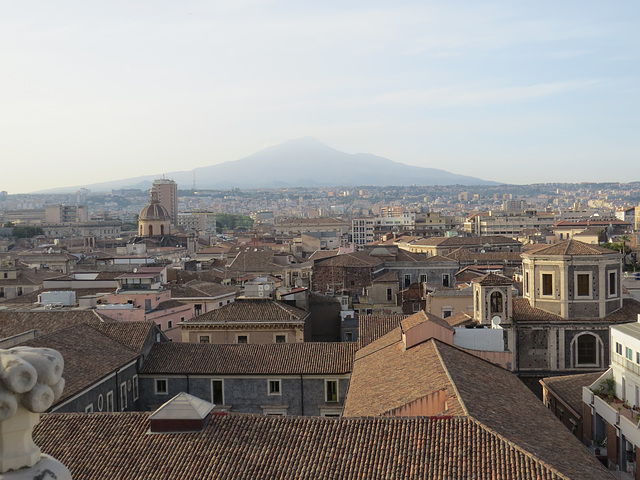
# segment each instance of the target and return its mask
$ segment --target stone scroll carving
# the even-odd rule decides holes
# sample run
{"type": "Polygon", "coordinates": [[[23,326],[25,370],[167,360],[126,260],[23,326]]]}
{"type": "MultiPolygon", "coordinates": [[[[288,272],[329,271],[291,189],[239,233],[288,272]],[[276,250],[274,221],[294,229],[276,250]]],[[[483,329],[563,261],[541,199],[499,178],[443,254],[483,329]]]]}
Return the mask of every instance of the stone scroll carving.
{"type": "Polygon", "coordinates": [[[18,475],[24,474],[42,460],[46,462],[55,461],[46,455],[42,455],[40,450],[34,443],[32,437],[33,428],[39,422],[39,414],[51,407],[61,396],[65,382],[62,377],[64,362],[62,355],[53,349],[45,348],[16,347],[6,350],[0,348],[0,478],[29,478],[18,475]]]}

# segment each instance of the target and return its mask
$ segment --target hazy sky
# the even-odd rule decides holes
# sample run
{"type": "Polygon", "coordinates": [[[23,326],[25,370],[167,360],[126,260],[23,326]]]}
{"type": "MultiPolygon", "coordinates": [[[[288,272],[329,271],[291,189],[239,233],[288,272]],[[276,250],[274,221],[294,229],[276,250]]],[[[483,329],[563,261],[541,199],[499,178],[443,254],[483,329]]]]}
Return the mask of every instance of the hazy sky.
{"type": "Polygon", "coordinates": [[[275,1],[263,0],[187,1],[4,0],[0,5],[0,189],[15,193],[197,168],[244,157],[261,149],[296,137],[313,136],[342,151],[374,153],[401,162],[511,183],[640,180],[640,3],[632,0],[530,1],[275,1]]]}

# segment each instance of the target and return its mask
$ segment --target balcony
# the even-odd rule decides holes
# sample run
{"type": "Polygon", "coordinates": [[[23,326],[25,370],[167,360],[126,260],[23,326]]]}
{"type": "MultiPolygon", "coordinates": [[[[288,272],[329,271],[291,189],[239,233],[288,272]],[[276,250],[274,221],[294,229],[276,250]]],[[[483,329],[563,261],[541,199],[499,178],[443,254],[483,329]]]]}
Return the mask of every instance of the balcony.
{"type": "Polygon", "coordinates": [[[636,375],[640,376],[640,365],[634,362],[619,354],[612,352],[611,356],[612,358],[612,362],[617,364],[621,366],[630,371],[636,375]]]}

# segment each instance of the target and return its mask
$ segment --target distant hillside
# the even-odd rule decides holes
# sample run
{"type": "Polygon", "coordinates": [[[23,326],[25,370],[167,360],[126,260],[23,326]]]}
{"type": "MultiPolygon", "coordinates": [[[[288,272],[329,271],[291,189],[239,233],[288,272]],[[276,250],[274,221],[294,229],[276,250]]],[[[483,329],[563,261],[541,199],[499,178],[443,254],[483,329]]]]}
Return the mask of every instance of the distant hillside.
{"type": "MultiPolygon", "coordinates": [[[[163,177],[175,180],[181,188],[190,188],[193,183],[194,175],[198,189],[243,188],[308,187],[331,186],[437,185],[494,185],[498,183],[473,177],[455,174],[439,169],[410,166],[371,154],[362,153],[350,154],[336,150],[311,137],[305,137],[267,148],[244,158],[190,171],[181,171],[166,173],[163,177]]],[[[106,191],[119,188],[149,188],[158,174],[115,181],[52,190],[48,192],[59,192],[72,190],[83,187],[96,191],[106,191]]]]}

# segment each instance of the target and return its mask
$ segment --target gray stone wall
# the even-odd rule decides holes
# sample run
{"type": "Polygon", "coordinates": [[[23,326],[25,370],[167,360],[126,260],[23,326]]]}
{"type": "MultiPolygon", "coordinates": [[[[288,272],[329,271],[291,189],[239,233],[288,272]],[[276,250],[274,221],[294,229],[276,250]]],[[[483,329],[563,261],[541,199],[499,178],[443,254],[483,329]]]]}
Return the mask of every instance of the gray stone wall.
{"type": "MultiPolygon", "coordinates": [[[[93,405],[93,412],[107,411],[107,395],[112,391],[113,399],[113,411],[135,411],[140,410],[140,406],[139,399],[134,401],[134,376],[138,373],[135,363],[104,381],[84,391],[81,395],[66,403],[63,399],[62,406],[58,407],[55,404],[50,411],[61,412],[84,412],[88,405],[93,405]],[[126,407],[123,407],[120,396],[120,387],[123,382],[126,386],[126,407]]],[[[140,395],[140,385],[138,382],[138,395],[140,395]]]]}
{"type": "Polygon", "coordinates": [[[343,405],[349,383],[349,379],[328,375],[323,378],[318,377],[266,376],[237,377],[207,376],[169,376],[156,375],[140,377],[141,409],[152,410],[182,391],[211,402],[212,398],[211,380],[223,380],[224,407],[233,412],[263,414],[263,406],[286,407],[286,415],[295,415],[318,416],[322,405],[343,405]],[[329,379],[338,379],[338,402],[327,404],[325,396],[325,381],[329,379]],[[268,389],[268,380],[280,380],[280,395],[270,395],[268,389]],[[167,394],[155,394],[156,379],[167,379],[167,394]]]}

